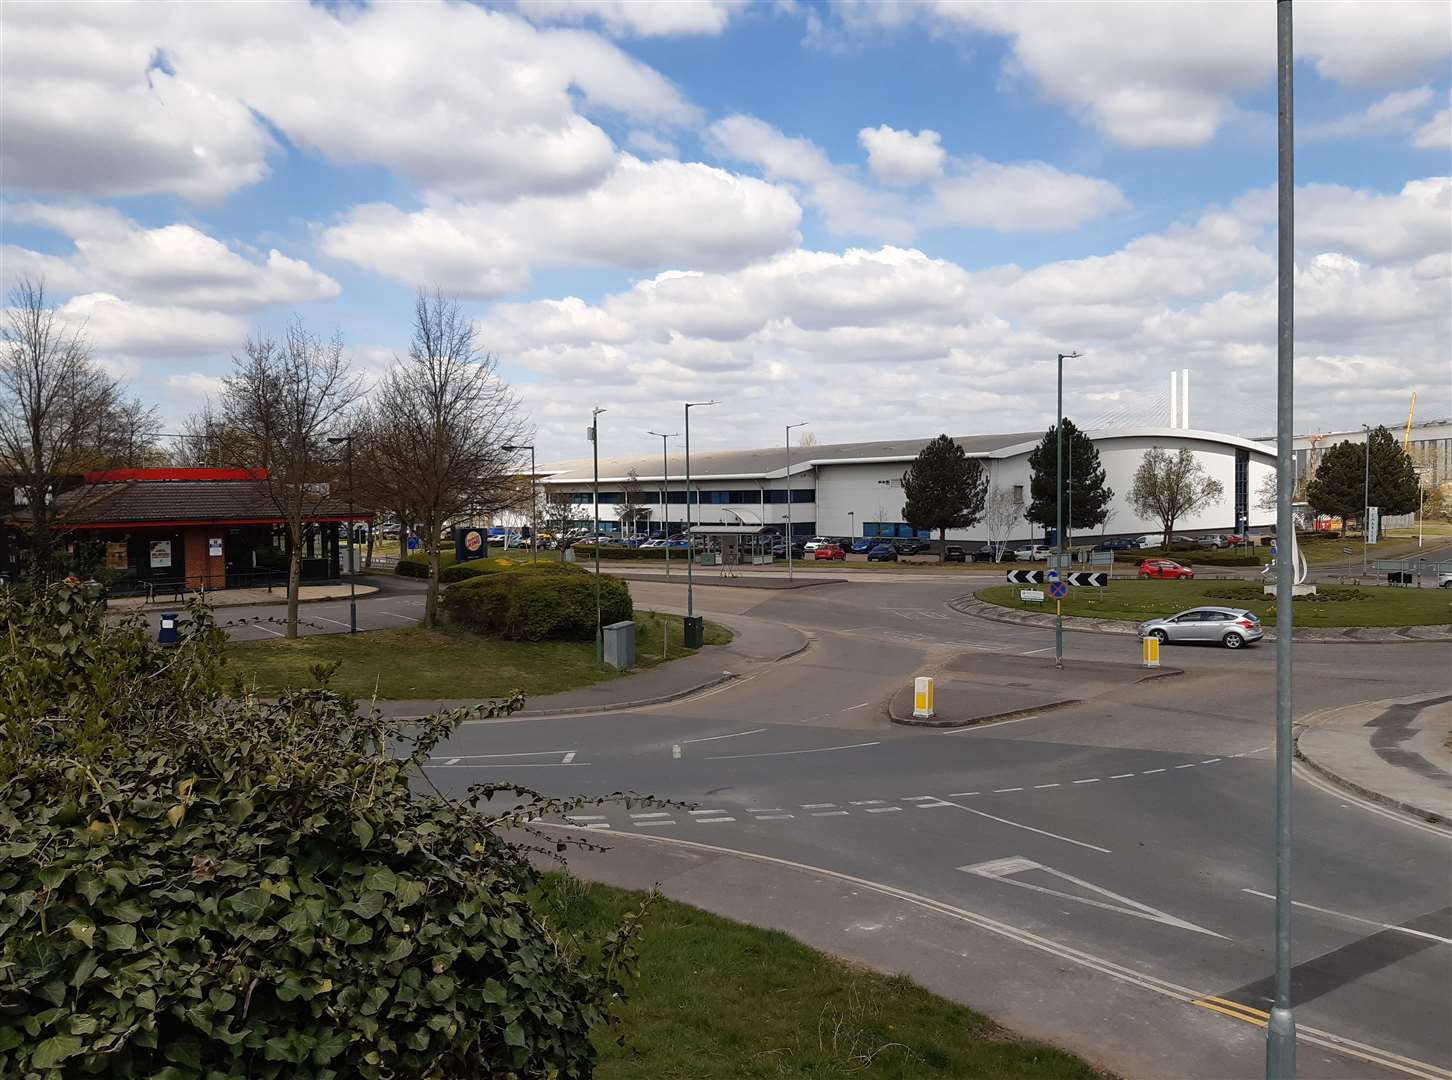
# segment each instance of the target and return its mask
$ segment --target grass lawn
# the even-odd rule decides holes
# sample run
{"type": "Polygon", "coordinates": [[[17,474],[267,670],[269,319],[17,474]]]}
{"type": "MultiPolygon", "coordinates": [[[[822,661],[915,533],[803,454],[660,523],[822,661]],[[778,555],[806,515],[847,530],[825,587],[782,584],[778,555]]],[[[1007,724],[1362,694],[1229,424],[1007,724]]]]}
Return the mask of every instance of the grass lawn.
{"type": "MultiPolygon", "coordinates": [[[[657,898],[637,939],[641,976],[618,1011],[619,1026],[599,1032],[597,1080],[749,1080],[763,1078],[863,1075],[883,1080],[963,1080],[976,1077],[998,1080],[1064,1080],[1105,1075],[1068,1053],[1018,1037],[975,1012],[929,993],[905,977],[874,974],[804,946],[785,935],[718,918],[697,908],[657,898]]],[[[554,875],[541,904],[557,927],[598,937],[639,905],[644,895],[554,875]]]]}
{"type": "MultiPolygon", "coordinates": [[[[1304,540],[1301,545],[1308,564],[1331,567],[1349,562],[1352,572],[1359,573],[1363,553],[1360,535],[1348,538],[1304,540]],[[1352,550],[1350,556],[1345,555],[1343,549],[1348,547],[1352,550]]],[[[1368,560],[1390,560],[1418,557],[1418,547],[1415,529],[1384,534],[1378,543],[1369,546],[1367,550],[1368,560]]],[[[1429,531],[1425,535],[1429,543],[1436,539],[1436,534],[1429,531]]]]}
{"type": "MultiPolygon", "coordinates": [[[[362,699],[376,695],[383,699],[495,697],[520,689],[528,698],[560,692],[620,677],[622,673],[596,664],[594,642],[515,642],[486,638],[463,629],[447,626],[432,630],[416,628],[324,635],[228,645],[228,668],[265,693],[315,685],[310,670],[313,665],[343,661],[330,685],[362,699]]],[[[636,610],[638,668],[651,668],[661,662],[662,630],[668,628],[669,660],[691,655],[696,650],[684,649],[681,617],[636,610]]],[[[705,625],[706,645],[728,644],[732,636],[729,629],[708,621],[705,625]]]]}
{"type": "MultiPolygon", "coordinates": [[[[1137,621],[1202,605],[1222,603],[1254,611],[1265,625],[1275,625],[1273,600],[1261,594],[1261,581],[1210,580],[1182,581],[1116,579],[1106,589],[1072,588],[1063,603],[1063,614],[1137,621]]],[[[1452,589],[1319,585],[1322,600],[1297,600],[1295,609],[1297,626],[1387,626],[1452,623],[1452,589]]],[[[1019,586],[1001,585],[978,590],[976,594],[980,600],[1016,609],[1053,613],[1052,600],[1039,604],[1020,602],[1019,586]]]]}

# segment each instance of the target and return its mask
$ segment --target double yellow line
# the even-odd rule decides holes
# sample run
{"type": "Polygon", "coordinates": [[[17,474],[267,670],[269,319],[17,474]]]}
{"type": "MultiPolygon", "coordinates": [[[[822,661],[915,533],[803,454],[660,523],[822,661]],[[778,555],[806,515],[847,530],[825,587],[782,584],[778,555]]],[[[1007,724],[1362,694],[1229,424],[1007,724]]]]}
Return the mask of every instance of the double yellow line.
{"type": "Polygon", "coordinates": [[[1193,1004],[1242,1021],[1264,1028],[1268,1025],[1268,1012],[1228,999],[1211,995],[1193,1000],[1193,1004]]]}

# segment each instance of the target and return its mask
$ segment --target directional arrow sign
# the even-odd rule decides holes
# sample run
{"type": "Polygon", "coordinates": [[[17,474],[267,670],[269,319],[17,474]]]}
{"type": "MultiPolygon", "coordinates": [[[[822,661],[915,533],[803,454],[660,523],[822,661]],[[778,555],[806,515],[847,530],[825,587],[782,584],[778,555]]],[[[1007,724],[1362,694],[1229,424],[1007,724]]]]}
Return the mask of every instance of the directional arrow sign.
{"type": "Polygon", "coordinates": [[[1044,582],[1044,570],[1008,570],[1007,575],[1008,584],[1017,584],[1021,585],[1038,584],[1044,582]]]}
{"type": "Polygon", "coordinates": [[[1020,856],[1015,856],[957,868],[961,871],[1044,894],[1202,934],[1222,938],[1218,933],[1174,917],[1152,907],[1020,856]],[[1033,871],[1051,876],[1093,895],[1071,892],[1016,878],[1033,871]]]}
{"type": "Polygon", "coordinates": [[[1109,580],[1108,572],[1076,572],[1068,573],[1066,579],[1068,584],[1083,587],[1107,587],[1109,580]]]}

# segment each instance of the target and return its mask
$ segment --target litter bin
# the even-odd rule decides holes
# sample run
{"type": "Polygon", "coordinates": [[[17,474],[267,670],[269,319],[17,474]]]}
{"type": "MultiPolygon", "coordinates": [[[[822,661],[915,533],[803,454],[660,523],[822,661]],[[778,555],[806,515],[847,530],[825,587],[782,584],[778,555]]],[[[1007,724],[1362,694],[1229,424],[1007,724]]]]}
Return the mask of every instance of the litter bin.
{"type": "Polygon", "coordinates": [[[165,646],[175,646],[178,641],[177,613],[162,613],[160,617],[160,623],[158,633],[158,644],[165,646]]]}
{"type": "Polygon", "coordinates": [[[617,670],[629,670],[635,666],[635,625],[633,621],[625,620],[603,626],[604,664],[617,670]]]}
{"type": "Polygon", "coordinates": [[[684,618],[684,645],[689,648],[701,648],[704,643],[704,618],[700,616],[693,616],[684,618]]]}

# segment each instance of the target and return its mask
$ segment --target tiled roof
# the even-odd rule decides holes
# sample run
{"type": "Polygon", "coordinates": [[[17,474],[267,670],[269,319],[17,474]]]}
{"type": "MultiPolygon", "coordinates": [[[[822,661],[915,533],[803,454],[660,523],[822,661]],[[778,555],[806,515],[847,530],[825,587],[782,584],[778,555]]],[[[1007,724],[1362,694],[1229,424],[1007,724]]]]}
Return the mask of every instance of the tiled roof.
{"type": "MultiPolygon", "coordinates": [[[[64,492],[56,500],[57,511],[72,525],[144,522],[256,520],[280,518],[277,508],[268,496],[265,484],[248,481],[136,481],[123,483],[87,485],[64,492]]],[[[307,516],[311,518],[344,517],[348,511],[347,500],[329,495],[310,502],[307,516]]],[[[355,514],[362,516],[368,512],[355,507],[355,514]]]]}

